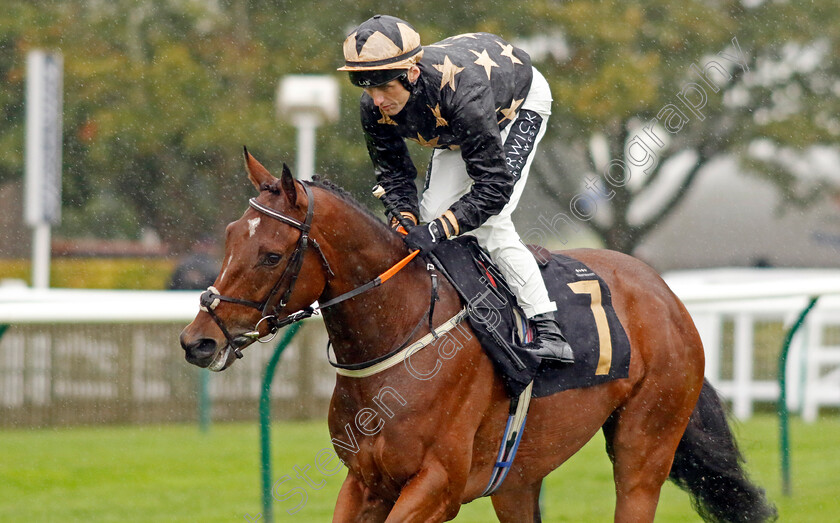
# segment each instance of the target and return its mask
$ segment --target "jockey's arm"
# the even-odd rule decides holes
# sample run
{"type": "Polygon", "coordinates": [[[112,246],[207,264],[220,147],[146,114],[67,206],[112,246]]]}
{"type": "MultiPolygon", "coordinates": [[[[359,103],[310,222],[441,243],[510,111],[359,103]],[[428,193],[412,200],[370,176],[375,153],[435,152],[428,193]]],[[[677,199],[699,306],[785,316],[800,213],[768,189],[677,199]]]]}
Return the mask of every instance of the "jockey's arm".
{"type": "Polygon", "coordinates": [[[388,129],[370,120],[376,116],[366,115],[363,109],[362,122],[368,152],[373,164],[377,182],[386,191],[382,199],[384,204],[398,212],[410,215],[410,219],[416,223],[419,215],[419,204],[417,190],[415,184],[417,173],[404,140],[395,132],[388,132],[388,129]]]}

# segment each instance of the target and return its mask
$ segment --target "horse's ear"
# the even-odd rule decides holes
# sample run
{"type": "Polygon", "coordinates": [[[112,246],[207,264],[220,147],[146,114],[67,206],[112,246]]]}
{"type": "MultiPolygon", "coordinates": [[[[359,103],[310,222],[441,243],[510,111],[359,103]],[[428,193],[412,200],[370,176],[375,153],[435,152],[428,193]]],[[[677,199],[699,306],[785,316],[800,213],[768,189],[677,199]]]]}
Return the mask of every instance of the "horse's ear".
{"type": "Polygon", "coordinates": [[[297,190],[295,180],[288,166],[284,162],[281,178],[280,180],[282,188],[289,202],[293,207],[297,207],[297,190]]]}
{"type": "Polygon", "coordinates": [[[269,171],[249,153],[246,147],[243,147],[244,151],[244,157],[246,170],[248,174],[248,177],[252,184],[260,191],[264,185],[273,185],[278,180],[268,172],[269,171]]]}

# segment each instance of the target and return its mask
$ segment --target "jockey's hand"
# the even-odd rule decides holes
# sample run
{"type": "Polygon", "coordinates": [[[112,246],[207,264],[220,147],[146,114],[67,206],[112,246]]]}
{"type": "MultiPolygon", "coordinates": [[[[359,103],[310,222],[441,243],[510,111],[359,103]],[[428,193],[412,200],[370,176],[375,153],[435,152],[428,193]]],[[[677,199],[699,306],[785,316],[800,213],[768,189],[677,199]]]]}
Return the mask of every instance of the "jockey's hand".
{"type": "MultiPolygon", "coordinates": [[[[401,211],[400,214],[403,218],[407,218],[415,226],[419,223],[416,217],[413,213],[405,211],[401,211]]],[[[397,229],[402,224],[398,221],[396,217],[392,217],[390,223],[390,227],[393,229],[397,229]]]]}
{"type": "Polygon", "coordinates": [[[413,227],[403,239],[407,246],[412,250],[420,250],[422,254],[432,252],[446,237],[440,218],[434,220],[426,225],[420,225],[413,227]]]}

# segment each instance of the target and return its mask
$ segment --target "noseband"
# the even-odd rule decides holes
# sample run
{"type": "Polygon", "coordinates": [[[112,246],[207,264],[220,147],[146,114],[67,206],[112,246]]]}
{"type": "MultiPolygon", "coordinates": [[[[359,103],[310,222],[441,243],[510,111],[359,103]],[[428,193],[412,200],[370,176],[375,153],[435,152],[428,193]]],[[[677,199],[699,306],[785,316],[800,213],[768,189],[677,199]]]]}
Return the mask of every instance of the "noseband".
{"type": "Polygon", "coordinates": [[[217,289],[211,286],[200,295],[200,309],[210,314],[225,336],[237,358],[243,357],[240,348],[259,338],[259,326],[265,320],[271,334],[276,333],[280,328],[313,315],[315,311],[311,306],[280,319],[280,312],[288,303],[293,291],[302,266],[305,253],[310,244],[319,255],[325,268],[329,275],[333,273],[317,241],[309,236],[314,210],[314,197],[308,184],[300,182],[307,197],[308,204],[305,218],[302,222],[263,205],[254,198],[249,199],[250,208],[299,230],[301,233],[296,246],[282,274],[264,300],[259,302],[221,295],[217,289]],[[222,302],[234,303],[259,310],[263,316],[252,330],[234,338],[214,310],[222,302]],[[285,285],[285,290],[279,300],[274,299],[285,285]]]}

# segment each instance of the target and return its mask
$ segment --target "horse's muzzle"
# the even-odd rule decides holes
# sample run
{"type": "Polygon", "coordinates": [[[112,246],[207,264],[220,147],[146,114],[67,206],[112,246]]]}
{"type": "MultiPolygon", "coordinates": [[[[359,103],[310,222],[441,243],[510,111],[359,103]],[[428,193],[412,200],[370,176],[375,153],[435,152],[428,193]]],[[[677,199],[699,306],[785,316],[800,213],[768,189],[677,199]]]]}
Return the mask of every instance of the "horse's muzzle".
{"type": "Polygon", "coordinates": [[[199,337],[192,339],[186,329],[180,334],[180,343],[185,352],[185,359],[191,364],[214,371],[221,371],[226,369],[237,359],[243,357],[240,349],[253,343],[253,337],[242,335],[236,336],[233,340],[233,345],[226,343],[221,346],[214,338],[199,337]]]}
{"type": "Polygon", "coordinates": [[[192,364],[204,368],[208,367],[213,361],[219,348],[217,342],[211,338],[200,338],[190,339],[186,332],[182,332],[180,336],[180,343],[185,352],[185,359],[192,364]]]}

